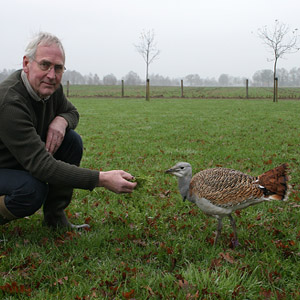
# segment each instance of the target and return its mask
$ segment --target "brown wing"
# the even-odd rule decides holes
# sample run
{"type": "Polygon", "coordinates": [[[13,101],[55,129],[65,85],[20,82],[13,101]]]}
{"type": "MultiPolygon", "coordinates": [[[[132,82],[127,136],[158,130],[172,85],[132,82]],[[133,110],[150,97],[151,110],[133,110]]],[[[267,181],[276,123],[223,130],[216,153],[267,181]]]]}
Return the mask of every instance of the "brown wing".
{"type": "Polygon", "coordinates": [[[190,185],[190,195],[193,194],[200,198],[204,198],[211,201],[215,205],[224,207],[233,206],[248,200],[249,199],[259,198],[263,196],[263,192],[258,185],[253,183],[256,179],[256,178],[235,170],[223,168],[206,169],[198,173],[192,178],[190,185]]]}

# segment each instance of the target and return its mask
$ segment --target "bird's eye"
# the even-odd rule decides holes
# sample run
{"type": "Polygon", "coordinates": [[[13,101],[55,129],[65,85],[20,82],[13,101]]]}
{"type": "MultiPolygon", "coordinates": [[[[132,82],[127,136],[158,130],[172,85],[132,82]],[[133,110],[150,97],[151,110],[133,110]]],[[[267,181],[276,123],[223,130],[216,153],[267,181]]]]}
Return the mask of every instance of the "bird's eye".
{"type": "Polygon", "coordinates": [[[183,168],[185,167],[180,167],[181,170],[185,169],[183,168]]]}

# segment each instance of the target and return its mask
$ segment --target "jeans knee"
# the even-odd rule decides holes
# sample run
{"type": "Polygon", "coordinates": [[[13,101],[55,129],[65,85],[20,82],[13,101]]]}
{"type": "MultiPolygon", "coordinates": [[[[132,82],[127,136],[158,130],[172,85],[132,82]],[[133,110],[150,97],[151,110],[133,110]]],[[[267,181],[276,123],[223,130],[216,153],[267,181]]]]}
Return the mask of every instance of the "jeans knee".
{"type": "Polygon", "coordinates": [[[32,195],[28,212],[29,214],[27,215],[30,215],[34,213],[39,209],[41,208],[45,201],[48,193],[48,185],[45,183],[35,180],[35,182],[32,186],[32,191],[31,195],[32,195]]]}
{"type": "Polygon", "coordinates": [[[74,143],[74,149],[77,154],[79,159],[81,160],[83,153],[83,143],[82,139],[80,135],[74,131],[73,130],[74,135],[73,136],[74,140],[73,145],[74,143]]]}
{"type": "Polygon", "coordinates": [[[54,157],[65,162],[79,166],[82,158],[83,152],[83,143],[80,135],[73,130],[68,130],[65,135],[63,142],[58,150],[55,154],[54,157]]]}
{"type": "Polygon", "coordinates": [[[37,210],[41,208],[46,198],[48,191],[48,185],[30,176],[28,176],[27,180],[16,190],[10,195],[6,195],[5,201],[7,209],[14,215],[19,218],[20,218],[34,214],[37,210]]]}

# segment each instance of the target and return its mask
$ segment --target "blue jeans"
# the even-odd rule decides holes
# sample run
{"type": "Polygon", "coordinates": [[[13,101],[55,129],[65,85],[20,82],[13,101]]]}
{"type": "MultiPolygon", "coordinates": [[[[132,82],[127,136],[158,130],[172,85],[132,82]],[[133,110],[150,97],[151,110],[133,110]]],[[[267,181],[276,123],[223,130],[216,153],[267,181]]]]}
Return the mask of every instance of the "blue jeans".
{"type": "MultiPolygon", "coordinates": [[[[49,211],[54,212],[57,210],[61,210],[67,207],[71,201],[73,189],[72,187],[56,186],[42,182],[35,178],[26,171],[22,170],[4,169],[0,169],[0,195],[5,195],[4,203],[8,211],[17,218],[20,218],[31,215],[37,211],[44,203],[44,213],[49,211]]],[[[60,147],[54,155],[55,159],[79,166],[82,156],[83,150],[83,146],[81,138],[79,134],[72,130],[68,130],[65,135],[63,142],[60,147]]]]}

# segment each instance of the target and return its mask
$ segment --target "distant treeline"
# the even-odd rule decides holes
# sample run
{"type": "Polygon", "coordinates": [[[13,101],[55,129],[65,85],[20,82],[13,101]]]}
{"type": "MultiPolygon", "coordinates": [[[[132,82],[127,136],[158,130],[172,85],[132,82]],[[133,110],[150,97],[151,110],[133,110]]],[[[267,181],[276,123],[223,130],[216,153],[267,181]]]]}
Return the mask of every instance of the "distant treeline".
{"type": "MultiPolygon", "coordinates": [[[[182,79],[185,86],[202,86],[207,87],[216,86],[220,86],[224,87],[229,86],[244,86],[247,78],[250,86],[259,87],[271,87],[273,84],[273,71],[266,69],[255,72],[252,78],[238,77],[231,76],[227,74],[221,74],[218,79],[214,78],[203,78],[196,74],[190,74],[182,78],[171,78],[156,74],[152,74],[149,76],[150,82],[152,86],[180,86],[182,79]]],[[[63,74],[62,84],[64,85],[68,82],[73,85],[119,85],[122,79],[126,85],[141,85],[145,84],[145,80],[140,78],[138,74],[132,71],[131,71],[119,80],[114,74],[105,75],[101,80],[97,74],[83,75],[76,71],[68,70],[63,74]]],[[[300,87],[300,68],[293,68],[289,71],[283,68],[277,70],[277,75],[280,88],[281,87],[300,87]]],[[[10,74],[16,70],[9,70],[5,69],[0,72],[0,83],[10,74]]]]}

